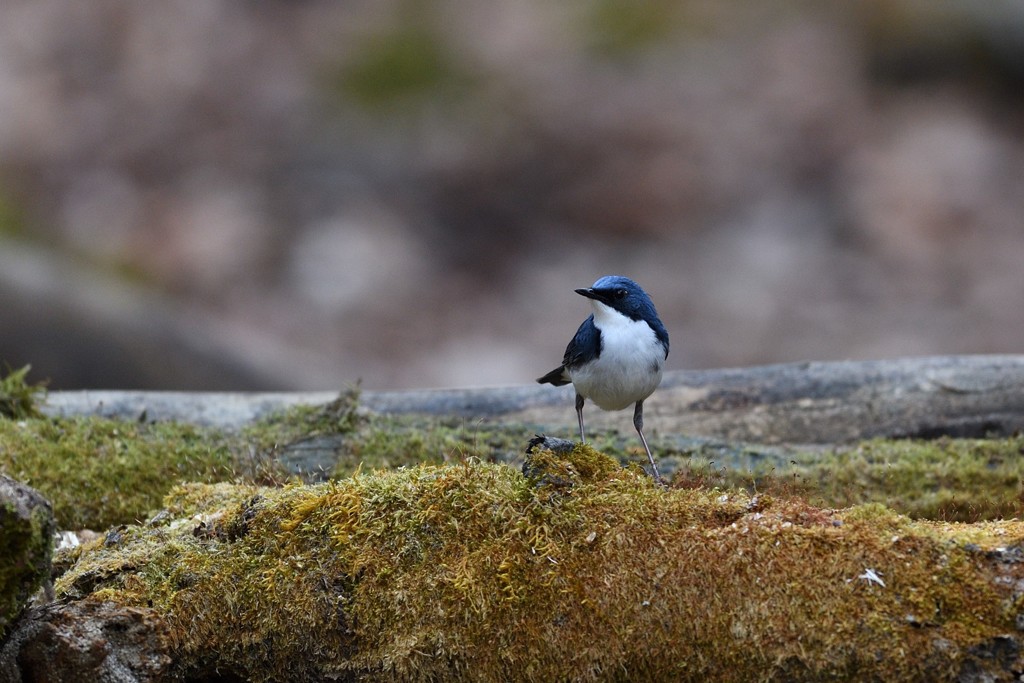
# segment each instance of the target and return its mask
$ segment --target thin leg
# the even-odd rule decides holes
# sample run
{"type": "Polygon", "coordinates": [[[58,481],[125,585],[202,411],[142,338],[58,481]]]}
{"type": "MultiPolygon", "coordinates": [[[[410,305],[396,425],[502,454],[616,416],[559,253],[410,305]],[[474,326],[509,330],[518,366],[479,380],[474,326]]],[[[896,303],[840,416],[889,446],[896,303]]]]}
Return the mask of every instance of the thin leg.
{"type": "Polygon", "coordinates": [[[665,485],[658,470],[657,465],[643,433],[643,401],[638,401],[635,406],[633,422],[642,442],[652,468],[655,481],[661,485],[665,485]]]}
{"type": "Polygon", "coordinates": [[[575,402],[575,408],[577,412],[581,443],[585,443],[584,427],[583,416],[582,412],[585,400],[583,396],[578,393],[577,392],[575,402]]]}

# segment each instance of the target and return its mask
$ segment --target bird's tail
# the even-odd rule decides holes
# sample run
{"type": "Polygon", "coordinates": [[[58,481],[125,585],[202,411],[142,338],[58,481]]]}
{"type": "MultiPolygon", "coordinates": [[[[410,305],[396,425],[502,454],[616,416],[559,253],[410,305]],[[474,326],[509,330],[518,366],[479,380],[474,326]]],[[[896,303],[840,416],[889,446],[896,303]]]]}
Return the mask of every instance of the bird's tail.
{"type": "Polygon", "coordinates": [[[539,378],[535,381],[542,384],[551,384],[555,386],[562,386],[570,383],[571,379],[567,376],[564,365],[559,367],[539,378]]]}

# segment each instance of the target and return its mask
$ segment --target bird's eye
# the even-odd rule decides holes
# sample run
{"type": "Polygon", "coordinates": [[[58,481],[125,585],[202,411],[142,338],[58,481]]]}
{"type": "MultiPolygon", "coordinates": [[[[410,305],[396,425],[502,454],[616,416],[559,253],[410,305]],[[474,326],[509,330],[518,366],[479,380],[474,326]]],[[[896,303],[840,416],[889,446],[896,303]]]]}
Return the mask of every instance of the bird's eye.
{"type": "Polygon", "coordinates": [[[623,289],[619,288],[621,289],[616,290],[615,295],[618,298],[624,298],[627,294],[627,289],[623,289]]]}

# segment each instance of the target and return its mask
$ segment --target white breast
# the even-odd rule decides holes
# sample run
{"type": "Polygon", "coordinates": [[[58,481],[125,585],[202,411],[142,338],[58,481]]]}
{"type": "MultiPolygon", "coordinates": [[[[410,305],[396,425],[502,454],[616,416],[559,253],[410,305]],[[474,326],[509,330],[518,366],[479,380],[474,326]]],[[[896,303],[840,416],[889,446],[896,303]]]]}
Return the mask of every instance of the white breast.
{"type": "Polygon", "coordinates": [[[649,397],[661,382],[665,353],[654,332],[646,322],[632,320],[604,304],[594,300],[594,323],[601,333],[601,353],[598,359],[569,371],[570,377],[577,392],[605,410],[620,410],[649,397]]]}

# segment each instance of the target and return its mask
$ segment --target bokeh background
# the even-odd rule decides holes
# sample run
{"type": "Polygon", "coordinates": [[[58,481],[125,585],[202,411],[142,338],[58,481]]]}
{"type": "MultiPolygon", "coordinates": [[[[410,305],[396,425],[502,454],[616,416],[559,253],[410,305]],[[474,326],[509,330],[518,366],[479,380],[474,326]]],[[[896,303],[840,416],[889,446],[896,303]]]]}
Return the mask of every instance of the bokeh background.
{"type": "Polygon", "coordinates": [[[360,380],[370,389],[526,383],[555,366],[588,305],[571,291],[609,273],[630,275],[651,291],[673,338],[669,368],[697,368],[778,362],[1024,351],[1024,4],[1016,0],[867,0],[851,3],[726,0],[260,0],[5,0],[0,7],[0,359],[15,368],[27,362],[52,388],[329,389],[360,380]]]}

